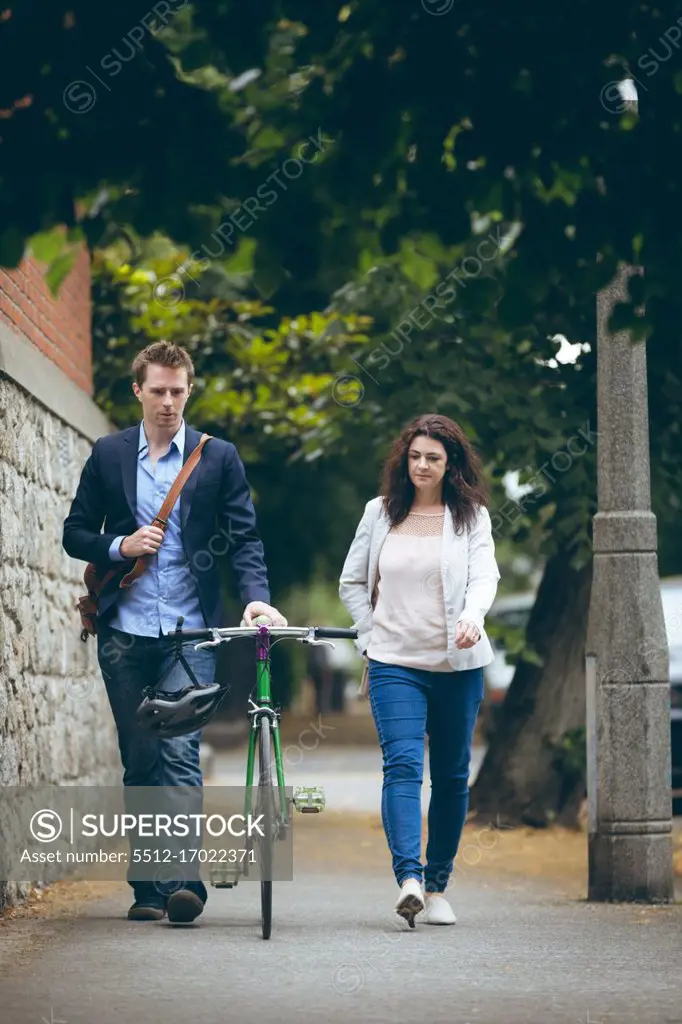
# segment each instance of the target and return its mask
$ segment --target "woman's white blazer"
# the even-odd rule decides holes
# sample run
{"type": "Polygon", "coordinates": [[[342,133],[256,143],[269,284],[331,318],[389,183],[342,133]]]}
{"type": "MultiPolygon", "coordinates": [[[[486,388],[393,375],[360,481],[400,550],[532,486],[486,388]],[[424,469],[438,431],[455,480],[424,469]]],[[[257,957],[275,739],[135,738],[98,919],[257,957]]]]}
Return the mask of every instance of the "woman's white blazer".
{"type": "MultiPolygon", "coordinates": [[[[474,524],[459,535],[455,533],[451,515],[447,509],[444,519],[440,572],[443,588],[447,635],[447,657],[454,671],[482,667],[493,661],[493,651],[484,628],[485,616],[494,600],[500,575],[495,556],[495,550],[489,511],[480,505],[474,524]],[[481,638],[473,647],[461,650],[455,647],[456,624],[460,619],[474,622],[481,632],[481,638]]],[[[367,650],[372,630],[375,586],[377,582],[379,557],[384,542],[390,530],[390,523],[383,510],[383,500],[379,495],[368,502],[349,549],[340,577],[339,594],[358,631],[356,647],[362,655],[367,650]]]]}

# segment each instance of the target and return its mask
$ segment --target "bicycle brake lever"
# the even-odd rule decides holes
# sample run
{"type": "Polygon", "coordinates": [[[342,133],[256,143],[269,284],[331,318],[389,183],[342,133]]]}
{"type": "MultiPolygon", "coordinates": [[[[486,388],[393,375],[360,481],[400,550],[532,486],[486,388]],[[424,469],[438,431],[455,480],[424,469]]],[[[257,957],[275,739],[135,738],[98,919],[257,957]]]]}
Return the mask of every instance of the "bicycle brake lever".
{"type": "Polygon", "coordinates": [[[215,647],[223,643],[229,642],[233,638],[220,638],[210,641],[204,641],[194,645],[194,649],[197,650],[205,648],[215,647]]]}
{"type": "Polygon", "coordinates": [[[334,648],[334,643],[327,639],[316,639],[314,633],[314,628],[309,628],[305,637],[297,638],[299,642],[309,644],[315,646],[325,644],[334,648]]]}

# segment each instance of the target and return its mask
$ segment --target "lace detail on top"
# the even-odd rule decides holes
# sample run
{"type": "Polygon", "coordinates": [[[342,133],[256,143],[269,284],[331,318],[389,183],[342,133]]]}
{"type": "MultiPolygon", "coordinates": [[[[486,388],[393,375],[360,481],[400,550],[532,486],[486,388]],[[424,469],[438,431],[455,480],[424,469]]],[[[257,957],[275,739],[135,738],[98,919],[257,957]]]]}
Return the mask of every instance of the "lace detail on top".
{"type": "Polygon", "coordinates": [[[438,513],[422,513],[410,512],[404,521],[390,529],[392,534],[422,537],[440,535],[443,531],[445,511],[438,513]]]}

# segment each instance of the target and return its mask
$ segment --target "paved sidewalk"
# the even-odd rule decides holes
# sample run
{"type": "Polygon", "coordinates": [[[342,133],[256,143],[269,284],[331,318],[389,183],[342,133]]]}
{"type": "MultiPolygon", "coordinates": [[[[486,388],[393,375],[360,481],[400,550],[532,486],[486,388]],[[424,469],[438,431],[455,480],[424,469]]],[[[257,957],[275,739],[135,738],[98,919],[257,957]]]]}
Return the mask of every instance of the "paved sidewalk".
{"type": "Polygon", "coordinates": [[[5,1024],[180,1024],[251,1020],[335,1024],[366,1020],[406,1024],[442,1021],[451,1024],[670,1024],[682,1021],[681,937],[682,906],[660,907],[593,905],[560,897],[538,884],[497,884],[466,878],[456,885],[457,926],[446,929],[419,925],[411,932],[390,911],[397,891],[386,875],[347,876],[303,871],[293,883],[275,883],[273,937],[266,942],[259,933],[259,885],[245,882],[232,891],[211,891],[208,907],[198,925],[178,930],[166,922],[134,924],[122,919],[128,895],[92,902],[76,920],[17,921],[12,926],[15,955],[5,961],[0,936],[0,1007],[5,1024]]]}
{"type": "MultiPolygon", "coordinates": [[[[219,1020],[335,1024],[369,1020],[389,1024],[620,1024],[682,1024],[682,902],[669,906],[587,904],[583,897],[587,853],[581,836],[519,829],[467,835],[468,848],[448,893],[459,917],[456,927],[436,928],[419,923],[413,932],[392,912],[397,893],[378,813],[381,782],[380,751],[322,746],[286,768],[291,784],[322,782],[331,814],[294,818],[294,881],[274,883],[274,922],[272,939],[263,941],[260,930],[260,886],[244,880],[232,891],[209,890],[209,904],[195,926],[179,929],[165,922],[133,923],[124,919],[131,895],[126,884],[104,886],[107,897],[89,902],[68,917],[20,918],[0,927],[0,1022],[6,1024],[213,1024],[219,1020]]],[[[242,784],[243,752],[217,755],[213,784],[242,784]]]]}

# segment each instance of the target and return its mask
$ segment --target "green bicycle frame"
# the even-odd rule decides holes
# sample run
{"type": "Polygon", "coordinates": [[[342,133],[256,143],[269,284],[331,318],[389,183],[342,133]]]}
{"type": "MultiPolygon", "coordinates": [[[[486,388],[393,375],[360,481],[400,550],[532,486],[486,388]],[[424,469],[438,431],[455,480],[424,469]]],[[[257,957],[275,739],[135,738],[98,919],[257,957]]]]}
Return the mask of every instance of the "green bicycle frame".
{"type": "Polygon", "coordinates": [[[272,724],[271,734],[273,742],[280,806],[281,820],[284,825],[289,824],[278,717],[268,712],[272,708],[270,660],[270,636],[267,626],[261,626],[256,641],[257,671],[257,690],[255,703],[258,708],[252,714],[252,726],[249,732],[249,737],[246,772],[246,810],[247,820],[251,810],[251,799],[254,771],[256,746],[262,718],[267,716],[272,724]],[[259,713],[260,709],[264,709],[264,713],[259,713]]]}

